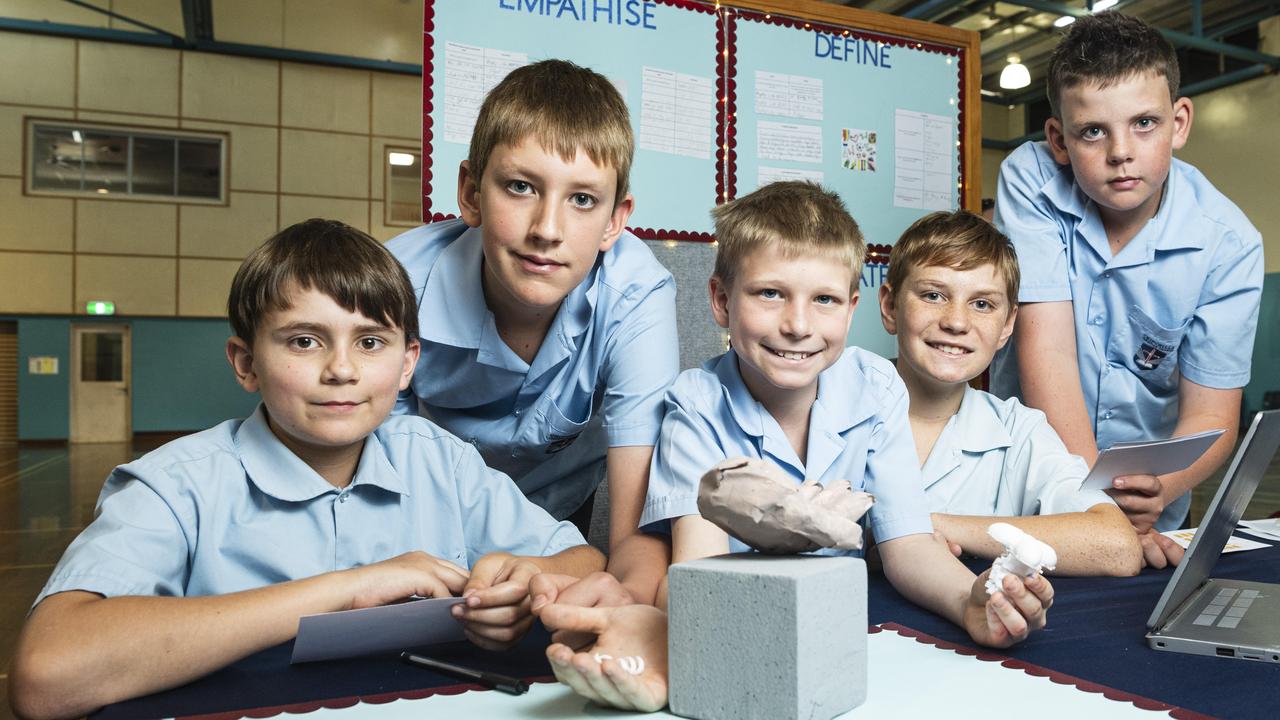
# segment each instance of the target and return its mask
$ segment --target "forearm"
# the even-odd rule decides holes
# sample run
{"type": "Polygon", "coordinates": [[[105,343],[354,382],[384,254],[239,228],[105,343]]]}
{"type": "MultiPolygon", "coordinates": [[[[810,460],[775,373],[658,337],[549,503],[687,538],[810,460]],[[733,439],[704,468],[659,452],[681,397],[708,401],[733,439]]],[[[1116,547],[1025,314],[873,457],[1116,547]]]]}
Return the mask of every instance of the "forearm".
{"type": "Polygon", "coordinates": [[[1042,410],[1071,453],[1081,456],[1090,466],[1095,462],[1098,451],[1095,435],[1081,389],[1072,306],[1071,302],[1032,303],[1021,308],[1015,331],[1019,378],[1023,404],[1042,410]]]}
{"type": "Polygon", "coordinates": [[[993,522],[1004,522],[1019,528],[1054,548],[1059,562],[1052,574],[1068,576],[1133,576],[1141,569],[1142,550],[1136,535],[1121,511],[1113,505],[1100,505],[1083,512],[1014,517],[976,516],[937,514],[932,515],[934,527],[951,541],[959,544],[965,553],[992,560],[1004,552],[1004,547],[986,532],[993,522]]]}
{"type": "Polygon", "coordinates": [[[927,535],[919,534],[898,538],[878,545],[885,574],[896,590],[913,603],[938,614],[963,628],[966,604],[975,576],[946,550],[945,546],[927,535]]]}
{"type": "Polygon", "coordinates": [[[107,704],[180,685],[216,670],[246,656],[295,637],[300,616],[344,609],[350,604],[351,593],[338,572],[325,575],[227,595],[183,598],[161,597],[121,597],[104,599],[94,594],[77,591],[50,596],[35,609],[20,637],[12,668],[10,693],[20,714],[31,717],[75,717],[107,704]]]}
{"type": "Polygon", "coordinates": [[[1161,476],[1163,501],[1167,504],[1196,487],[1219,469],[1232,453],[1238,434],[1239,401],[1232,412],[1199,413],[1180,418],[1173,432],[1173,437],[1182,436],[1215,429],[1226,429],[1205,454],[1184,471],[1161,476]]]}
{"type": "Polygon", "coordinates": [[[607,456],[609,495],[610,536],[609,541],[610,553],[615,553],[624,540],[638,532],[638,528],[648,487],[648,474],[653,452],[653,446],[625,446],[609,448],[607,456]]]}
{"type": "Polygon", "coordinates": [[[536,565],[541,572],[581,577],[605,569],[605,558],[599,551],[588,545],[579,545],[567,549],[553,555],[544,557],[528,556],[524,558],[536,565]]]}
{"type": "Polygon", "coordinates": [[[616,546],[609,557],[607,569],[627,590],[638,603],[655,604],[659,585],[664,579],[671,557],[671,547],[667,537],[645,533],[634,533],[616,546]]]}

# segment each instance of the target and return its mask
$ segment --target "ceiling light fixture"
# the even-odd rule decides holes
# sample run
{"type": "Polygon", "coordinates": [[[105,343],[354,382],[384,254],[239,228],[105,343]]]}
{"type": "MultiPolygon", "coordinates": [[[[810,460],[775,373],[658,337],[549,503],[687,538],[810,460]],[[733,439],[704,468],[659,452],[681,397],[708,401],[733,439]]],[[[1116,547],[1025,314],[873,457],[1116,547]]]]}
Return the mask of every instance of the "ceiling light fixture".
{"type": "Polygon", "coordinates": [[[1027,87],[1030,83],[1030,75],[1026,66],[1021,63],[1020,58],[1016,55],[1011,55],[1007,57],[1009,63],[1002,71],[999,78],[999,86],[1004,89],[1011,90],[1027,87]]]}
{"type": "Polygon", "coordinates": [[[413,154],[401,152],[390,152],[388,155],[388,161],[390,165],[397,166],[411,166],[415,164],[416,160],[413,154]]]}
{"type": "Polygon", "coordinates": [[[1097,13],[1112,7],[1118,3],[1118,0],[1096,0],[1093,4],[1091,9],[1093,13],[1097,13]]]}
{"type": "Polygon", "coordinates": [[[83,138],[81,132],[78,130],[72,130],[71,133],[74,142],[78,144],[83,142],[83,138]]]}
{"type": "Polygon", "coordinates": [[[1053,22],[1054,27],[1063,28],[1075,22],[1076,18],[1070,15],[1063,15],[1053,22]]]}

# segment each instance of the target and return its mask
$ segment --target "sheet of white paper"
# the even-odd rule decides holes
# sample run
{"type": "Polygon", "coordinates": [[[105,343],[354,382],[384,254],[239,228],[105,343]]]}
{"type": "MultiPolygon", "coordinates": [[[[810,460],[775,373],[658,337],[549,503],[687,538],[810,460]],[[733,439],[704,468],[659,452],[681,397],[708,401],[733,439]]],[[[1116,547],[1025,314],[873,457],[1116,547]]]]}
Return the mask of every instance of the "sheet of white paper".
{"type": "Polygon", "coordinates": [[[464,640],[461,624],[450,615],[450,607],[463,601],[460,597],[420,600],[385,606],[305,616],[301,617],[290,663],[297,663],[359,656],[388,651],[395,651],[432,644],[464,640]]]}
{"type": "Polygon", "coordinates": [[[821,126],[803,125],[765,121],[759,121],[757,128],[757,156],[764,159],[822,163],[822,130],[821,126]]]}
{"type": "Polygon", "coordinates": [[[824,96],[823,79],[757,70],[755,74],[756,87],[755,96],[755,110],[758,115],[778,115],[818,121],[823,120],[823,100],[824,96]]]}
{"type": "Polygon", "coordinates": [[[943,116],[897,108],[895,112],[895,165],[894,206],[938,210],[951,210],[955,205],[958,193],[952,173],[957,151],[954,120],[943,116]]]}
{"type": "Polygon", "coordinates": [[[645,66],[642,71],[642,103],[638,142],[638,148],[706,160],[711,158],[714,142],[714,83],[712,78],[691,75],[645,66]]]}
{"type": "Polygon", "coordinates": [[[528,63],[528,56],[523,53],[469,45],[448,41],[445,48],[444,111],[444,139],[450,143],[469,144],[480,106],[487,92],[513,70],[528,63]]]}
{"type": "MultiPolygon", "coordinates": [[[[1231,535],[1222,552],[1227,553],[1237,552],[1269,547],[1270,545],[1235,535],[1231,535]]],[[[1168,537],[1185,549],[1189,547],[1198,527],[1189,529],[1168,531],[1161,533],[1168,537]]]]}
{"type": "Polygon", "coordinates": [[[808,181],[821,184],[824,178],[824,173],[819,170],[807,170],[762,166],[758,167],[758,186],[762,186],[779,181],[808,181]]]}
{"type": "Polygon", "coordinates": [[[1239,524],[1249,533],[1276,540],[1280,540],[1280,518],[1267,518],[1269,519],[1249,520],[1241,520],[1239,524]]]}
{"type": "Polygon", "coordinates": [[[1162,475],[1186,469],[1200,457],[1225,430],[1213,430],[1191,435],[1159,441],[1118,443],[1100,453],[1097,461],[1079,489],[1109,489],[1115,476],[1139,474],[1162,475]]]}

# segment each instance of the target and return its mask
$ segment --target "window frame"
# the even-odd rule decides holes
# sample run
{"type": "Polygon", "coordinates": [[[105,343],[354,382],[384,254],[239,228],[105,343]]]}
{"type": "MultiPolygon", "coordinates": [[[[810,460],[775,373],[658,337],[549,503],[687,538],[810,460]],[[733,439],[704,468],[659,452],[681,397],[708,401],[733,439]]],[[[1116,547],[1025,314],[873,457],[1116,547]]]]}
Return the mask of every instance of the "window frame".
{"type": "Polygon", "coordinates": [[[383,174],[383,225],[389,227],[404,227],[413,228],[424,224],[422,218],[421,180],[423,164],[423,154],[421,148],[391,144],[383,144],[381,155],[383,174]],[[394,152],[411,154],[417,156],[418,178],[417,205],[419,219],[415,221],[393,220],[392,215],[391,189],[392,179],[392,167],[389,155],[394,152]]]}

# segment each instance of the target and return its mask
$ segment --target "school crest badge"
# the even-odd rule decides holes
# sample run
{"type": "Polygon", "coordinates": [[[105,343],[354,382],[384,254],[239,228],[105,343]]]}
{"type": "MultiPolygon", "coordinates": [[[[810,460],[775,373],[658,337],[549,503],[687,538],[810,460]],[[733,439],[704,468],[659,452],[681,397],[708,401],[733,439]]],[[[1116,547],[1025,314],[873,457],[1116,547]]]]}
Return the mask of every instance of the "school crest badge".
{"type": "Polygon", "coordinates": [[[1156,369],[1164,358],[1176,348],[1173,344],[1160,342],[1148,335],[1144,334],[1139,350],[1134,355],[1133,359],[1137,367],[1142,370],[1147,371],[1156,369]]]}
{"type": "Polygon", "coordinates": [[[554,454],[564,449],[574,442],[581,433],[565,436],[551,435],[549,444],[546,449],[546,454],[554,454]]]}

